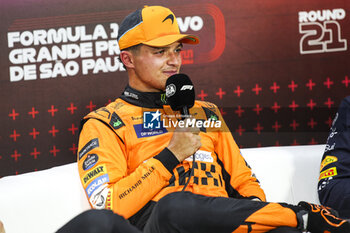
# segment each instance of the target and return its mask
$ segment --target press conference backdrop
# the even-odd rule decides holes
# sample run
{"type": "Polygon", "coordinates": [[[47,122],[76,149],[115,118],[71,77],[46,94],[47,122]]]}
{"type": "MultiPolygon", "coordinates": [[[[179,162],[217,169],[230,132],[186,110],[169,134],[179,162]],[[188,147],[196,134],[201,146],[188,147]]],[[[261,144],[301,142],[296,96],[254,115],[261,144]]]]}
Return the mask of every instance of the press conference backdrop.
{"type": "Polygon", "coordinates": [[[1,84],[0,176],[23,173],[47,168],[76,161],[79,120],[89,112],[105,105],[119,96],[127,83],[127,76],[118,60],[119,51],[116,40],[120,23],[124,16],[145,4],[150,5],[166,4],[178,17],[178,22],[181,32],[197,34],[202,42],[197,46],[185,46],[182,53],[183,65],[182,72],[188,74],[194,83],[197,99],[214,102],[220,109],[239,146],[246,147],[317,144],[325,143],[331,123],[341,99],[350,94],[350,68],[348,43],[350,39],[350,2],[341,0],[324,1],[318,0],[298,0],[294,1],[276,0],[236,0],[206,1],[200,0],[192,2],[181,0],[158,1],[110,0],[99,1],[85,0],[68,1],[64,0],[1,0],[0,14],[1,84]]]}

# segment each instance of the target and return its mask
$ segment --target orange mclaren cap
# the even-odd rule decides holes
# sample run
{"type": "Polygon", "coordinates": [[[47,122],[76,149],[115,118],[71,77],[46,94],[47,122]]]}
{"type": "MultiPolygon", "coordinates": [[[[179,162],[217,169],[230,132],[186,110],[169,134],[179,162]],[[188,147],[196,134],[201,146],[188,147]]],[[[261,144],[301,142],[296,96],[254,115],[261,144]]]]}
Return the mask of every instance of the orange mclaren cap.
{"type": "Polygon", "coordinates": [[[160,6],[145,6],[144,8],[136,10],[136,11],[128,15],[122,22],[119,28],[118,35],[118,42],[120,50],[122,50],[138,44],[143,44],[155,47],[163,47],[180,40],[182,43],[195,44],[199,43],[198,37],[193,35],[181,34],[178,25],[175,15],[171,11],[170,9],[160,6]]]}

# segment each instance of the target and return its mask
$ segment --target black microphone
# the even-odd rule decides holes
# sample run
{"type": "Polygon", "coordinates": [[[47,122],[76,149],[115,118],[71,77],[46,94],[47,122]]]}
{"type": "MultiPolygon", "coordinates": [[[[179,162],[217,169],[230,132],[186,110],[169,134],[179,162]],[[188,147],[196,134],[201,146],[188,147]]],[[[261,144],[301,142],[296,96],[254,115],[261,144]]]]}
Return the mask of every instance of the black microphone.
{"type": "Polygon", "coordinates": [[[193,84],[189,77],[185,74],[179,73],[181,74],[176,74],[169,77],[166,82],[166,94],[167,100],[173,111],[180,111],[182,115],[188,116],[189,114],[189,109],[194,105],[195,99],[195,93],[193,84]]]}
{"type": "MultiPolygon", "coordinates": [[[[195,98],[195,93],[193,84],[189,77],[185,74],[176,74],[169,77],[166,82],[166,94],[167,100],[169,104],[173,111],[179,111],[184,116],[183,119],[189,116],[189,109],[194,106],[195,98]]],[[[192,176],[194,176],[194,166],[196,157],[193,153],[192,167],[190,169],[190,174],[182,190],[185,191],[189,183],[192,176]]]]}

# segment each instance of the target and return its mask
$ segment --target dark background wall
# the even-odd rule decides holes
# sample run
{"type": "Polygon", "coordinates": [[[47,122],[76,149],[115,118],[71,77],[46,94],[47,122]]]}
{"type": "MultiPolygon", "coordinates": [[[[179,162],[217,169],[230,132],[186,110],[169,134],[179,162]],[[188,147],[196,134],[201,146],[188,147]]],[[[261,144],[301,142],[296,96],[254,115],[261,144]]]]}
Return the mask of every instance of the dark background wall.
{"type": "MultiPolygon", "coordinates": [[[[193,3],[181,0],[170,0],[165,3],[178,16],[180,28],[183,32],[197,34],[201,39],[200,46],[184,46],[182,72],[187,73],[194,82],[197,98],[213,102],[219,106],[238,144],[243,148],[249,147],[318,144],[325,143],[332,119],[342,98],[350,93],[350,70],[348,42],[350,38],[350,2],[342,0],[327,1],[313,0],[286,1],[282,0],[252,1],[208,1],[200,0],[193,3]]],[[[126,72],[122,70],[117,58],[119,53],[116,40],[118,26],[125,15],[144,5],[145,1],[127,0],[84,1],[48,0],[5,0],[1,2],[0,43],[0,105],[1,109],[0,154],[0,177],[43,169],[76,161],[79,120],[89,112],[104,105],[118,97],[127,83],[126,72]]],[[[159,1],[147,1],[147,5],[164,4],[159,1]]]]}

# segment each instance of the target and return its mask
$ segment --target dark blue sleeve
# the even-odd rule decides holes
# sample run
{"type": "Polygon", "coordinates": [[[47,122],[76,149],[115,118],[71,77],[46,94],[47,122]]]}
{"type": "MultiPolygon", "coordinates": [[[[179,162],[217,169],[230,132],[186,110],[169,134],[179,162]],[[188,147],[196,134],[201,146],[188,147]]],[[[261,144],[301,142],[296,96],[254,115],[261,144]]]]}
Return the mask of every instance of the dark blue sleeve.
{"type": "Polygon", "coordinates": [[[329,135],[327,141],[325,150],[323,156],[320,171],[319,184],[319,188],[322,188],[322,182],[325,186],[327,181],[331,179],[335,179],[350,178],[350,96],[347,96],[341,103],[332,124],[329,135]]]}

